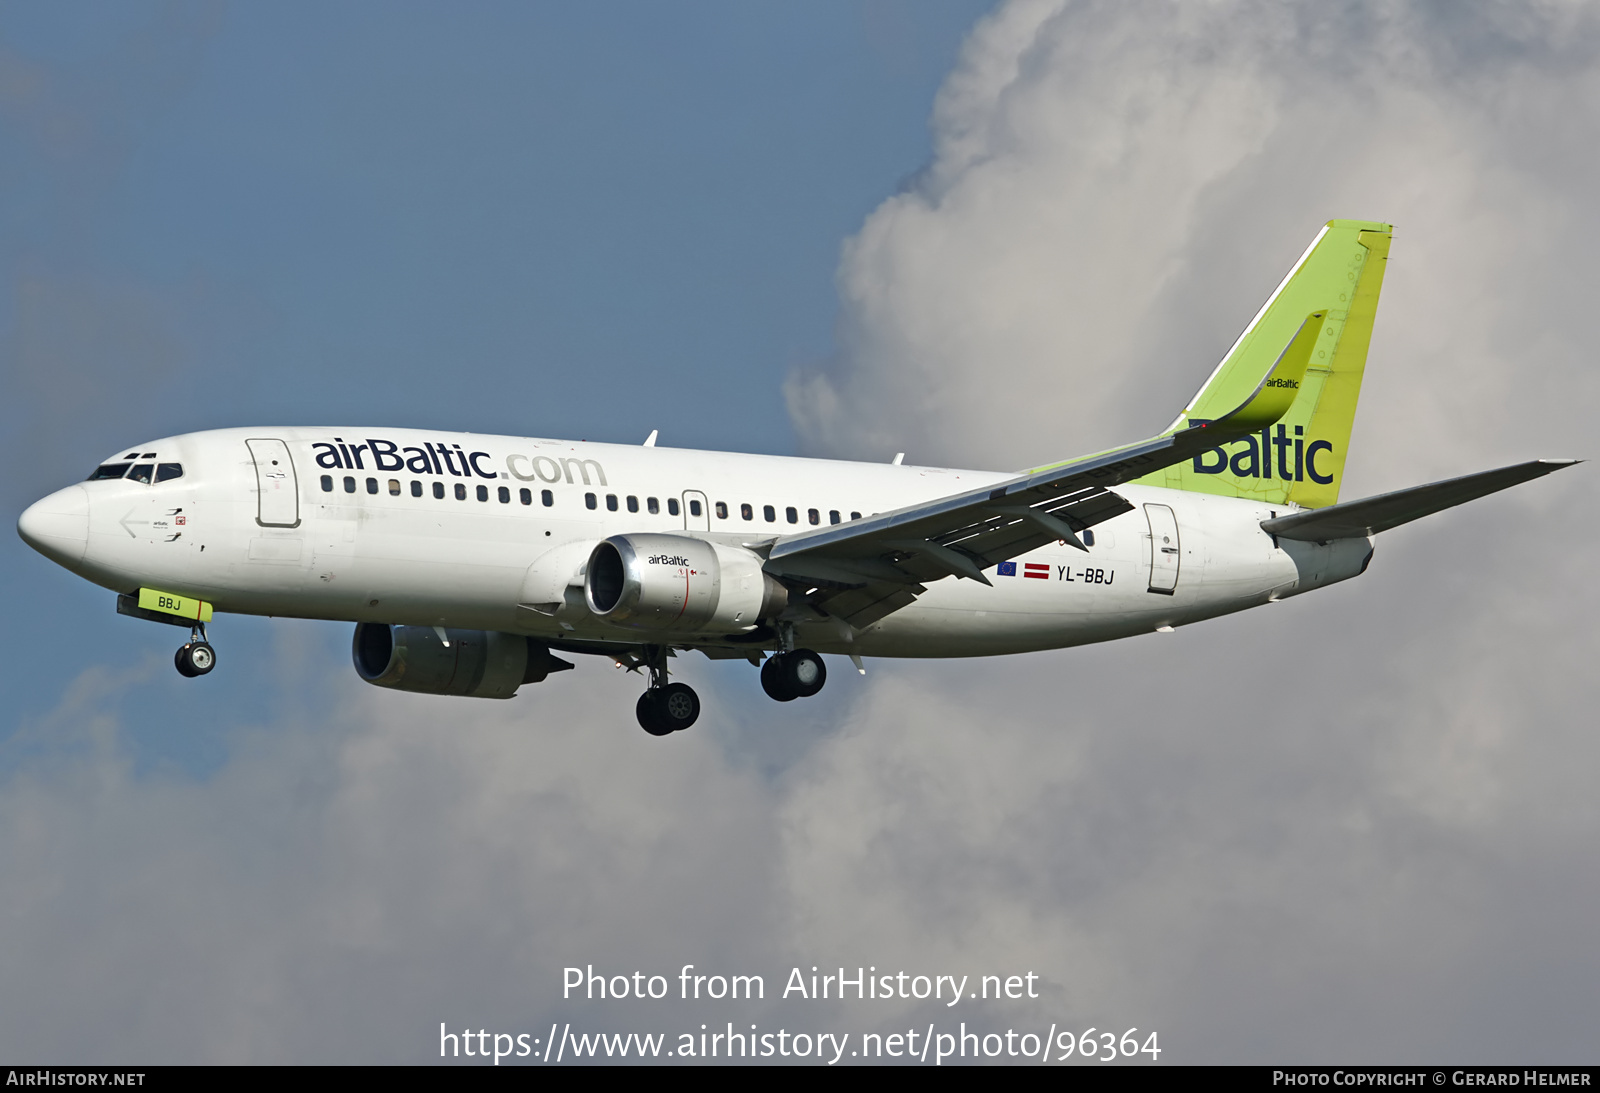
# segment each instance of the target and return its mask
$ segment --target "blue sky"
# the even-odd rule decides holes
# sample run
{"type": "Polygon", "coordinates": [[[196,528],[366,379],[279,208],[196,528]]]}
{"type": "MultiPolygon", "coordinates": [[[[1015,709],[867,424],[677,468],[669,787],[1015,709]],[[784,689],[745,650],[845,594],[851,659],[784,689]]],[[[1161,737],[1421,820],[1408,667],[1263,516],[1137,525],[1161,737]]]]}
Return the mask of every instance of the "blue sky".
{"type": "MultiPolygon", "coordinates": [[[[841,240],[929,156],[928,107],[981,3],[806,5],[443,5],[11,5],[0,11],[0,187],[0,266],[10,287],[0,305],[8,397],[1,411],[13,475],[3,495],[10,510],[80,477],[111,449],[152,437],[237,424],[342,422],[635,442],[656,428],[671,445],[782,453],[796,450],[780,387],[789,368],[829,356],[838,304],[832,281],[841,240]]],[[[41,630],[14,638],[2,672],[12,728],[51,707],[85,660],[50,652],[84,641],[121,659],[165,652],[172,636],[112,615],[112,596],[57,571],[11,536],[3,543],[7,603],[41,630]]],[[[275,701],[272,685],[242,672],[224,694],[199,694],[159,675],[127,712],[136,762],[215,763],[234,710],[275,701]],[[213,730],[171,732],[174,721],[213,730]]],[[[264,654],[267,624],[243,619],[224,628],[228,659],[241,666],[264,654]]],[[[296,626],[342,658],[342,627],[296,626]]]]}

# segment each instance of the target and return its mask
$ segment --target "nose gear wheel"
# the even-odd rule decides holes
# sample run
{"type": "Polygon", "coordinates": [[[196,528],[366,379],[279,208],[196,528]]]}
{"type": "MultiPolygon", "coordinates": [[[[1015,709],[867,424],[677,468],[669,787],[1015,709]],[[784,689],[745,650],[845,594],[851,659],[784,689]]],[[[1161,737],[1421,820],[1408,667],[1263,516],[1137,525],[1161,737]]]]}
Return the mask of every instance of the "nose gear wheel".
{"type": "Polygon", "coordinates": [[[177,671],[187,677],[198,677],[209,673],[215,666],[216,658],[214,648],[206,641],[195,641],[185,644],[176,651],[174,659],[177,671]]]}
{"type": "Polygon", "coordinates": [[[191,678],[207,674],[215,667],[216,659],[215,649],[209,644],[204,623],[196,621],[191,628],[190,641],[177,650],[174,657],[175,667],[181,675],[191,678]]]}

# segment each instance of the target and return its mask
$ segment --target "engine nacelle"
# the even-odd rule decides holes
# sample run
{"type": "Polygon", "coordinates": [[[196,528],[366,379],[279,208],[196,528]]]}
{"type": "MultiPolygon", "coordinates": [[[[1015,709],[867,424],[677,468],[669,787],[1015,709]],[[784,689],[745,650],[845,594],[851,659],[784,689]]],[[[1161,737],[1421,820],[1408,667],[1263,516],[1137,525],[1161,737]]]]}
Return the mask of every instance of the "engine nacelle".
{"type": "Polygon", "coordinates": [[[585,601],[591,613],[607,622],[639,629],[704,633],[732,633],[747,630],[782,610],[787,601],[787,589],[762,571],[762,560],[755,552],[684,535],[658,534],[616,535],[600,542],[591,552],[584,577],[585,601]]]}
{"type": "Polygon", "coordinates": [[[357,673],[373,685],[420,693],[510,699],[521,684],[540,682],[550,673],[573,668],[572,664],[553,656],[545,645],[527,637],[499,632],[446,629],[444,642],[434,628],[360,622],[355,629],[352,652],[357,673]]]}

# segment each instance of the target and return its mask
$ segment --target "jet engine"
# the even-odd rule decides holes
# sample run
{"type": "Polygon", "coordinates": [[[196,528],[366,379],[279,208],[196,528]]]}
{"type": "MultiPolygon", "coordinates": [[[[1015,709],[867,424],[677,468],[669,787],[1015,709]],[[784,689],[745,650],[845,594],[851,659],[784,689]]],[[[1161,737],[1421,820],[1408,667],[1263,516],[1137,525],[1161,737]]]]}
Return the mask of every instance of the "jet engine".
{"type": "Polygon", "coordinates": [[[762,559],[750,550],[683,535],[659,534],[616,535],[598,543],[589,556],[584,579],[586,605],[595,616],[610,623],[644,630],[731,633],[747,630],[782,610],[787,601],[787,589],[762,571],[762,559]]]}
{"type": "Polygon", "coordinates": [[[373,685],[420,693],[510,699],[522,684],[541,682],[552,672],[571,669],[573,665],[552,655],[548,647],[528,637],[500,632],[450,629],[441,631],[431,627],[359,623],[354,633],[352,653],[356,670],[362,678],[373,685]]]}

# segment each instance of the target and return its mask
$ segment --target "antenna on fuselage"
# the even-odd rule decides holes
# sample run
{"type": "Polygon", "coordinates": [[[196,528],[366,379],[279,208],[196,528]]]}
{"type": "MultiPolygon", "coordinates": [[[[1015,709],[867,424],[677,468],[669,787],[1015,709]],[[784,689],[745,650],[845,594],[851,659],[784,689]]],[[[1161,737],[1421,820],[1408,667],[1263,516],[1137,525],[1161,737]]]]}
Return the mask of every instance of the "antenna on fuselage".
{"type": "Polygon", "coordinates": [[[900,466],[906,453],[902,452],[897,452],[892,461],[892,465],[900,466]]]}
{"type": "Polygon", "coordinates": [[[659,430],[653,429],[643,443],[643,447],[654,447],[658,436],[659,430]]]}

